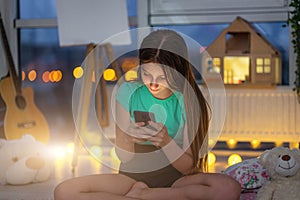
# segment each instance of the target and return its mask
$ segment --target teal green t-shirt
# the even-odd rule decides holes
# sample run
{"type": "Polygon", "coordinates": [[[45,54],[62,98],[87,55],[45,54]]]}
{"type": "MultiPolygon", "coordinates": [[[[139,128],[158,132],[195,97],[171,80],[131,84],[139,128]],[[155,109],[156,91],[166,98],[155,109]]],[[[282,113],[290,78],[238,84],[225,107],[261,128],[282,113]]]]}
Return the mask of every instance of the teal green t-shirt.
{"type": "Polygon", "coordinates": [[[185,119],[184,105],[183,101],[183,97],[181,93],[175,91],[171,96],[166,99],[158,99],[153,96],[149,91],[145,85],[139,82],[123,82],[120,86],[116,94],[116,99],[130,114],[132,122],[134,119],[133,114],[135,110],[142,111],[153,112],[155,115],[156,122],[161,122],[167,127],[168,133],[174,140],[178,145],[182,145],[183,141],[183,130],[185,119]]]}

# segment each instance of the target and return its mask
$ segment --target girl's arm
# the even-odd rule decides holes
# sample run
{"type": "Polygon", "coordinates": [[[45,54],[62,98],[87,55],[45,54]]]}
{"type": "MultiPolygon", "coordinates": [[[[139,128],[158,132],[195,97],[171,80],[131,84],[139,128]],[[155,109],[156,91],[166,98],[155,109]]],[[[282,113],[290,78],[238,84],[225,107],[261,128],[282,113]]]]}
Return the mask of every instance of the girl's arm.
{"type": "Polygon", "coordinates": [[[164,146],[163,150],[165,154],[172,163],[171,163],[173,167],[174,167],[179,171],[184,174],[189,173],[193,165],[192,153],[190,147],[187,136],[187,130],[186,125],[184,129],[183,140],[183,148],[182,148],[179,146],[177,144],[174,140],[170,138],[171,139],[169,143],[165,146],[164,146]]]}
{"type": "Polygon", "coordinates": [[[134,136],[136,135],[141,135],[141,130],[137,128],[137,123],[133,124],[130,119],[130,115],[128,111],[118,102],[116,102],[116,148],[115,146],[117,156],[123,163],[127,162],[133,158],[134,154],[134,144],[138,142],[142,142],[146,140],[144,139],[136,137],[134,136]]]}
{"type": "Polygon", "coordinates": [[[118,157],[122,162],[126,162],[130,160],[133,156],[134,148],[134,143],[124,131],[128,129],[128,124],[130,124],[130,114],[123,107],[120,103],[116,102],[116,153],[118,157]]]}

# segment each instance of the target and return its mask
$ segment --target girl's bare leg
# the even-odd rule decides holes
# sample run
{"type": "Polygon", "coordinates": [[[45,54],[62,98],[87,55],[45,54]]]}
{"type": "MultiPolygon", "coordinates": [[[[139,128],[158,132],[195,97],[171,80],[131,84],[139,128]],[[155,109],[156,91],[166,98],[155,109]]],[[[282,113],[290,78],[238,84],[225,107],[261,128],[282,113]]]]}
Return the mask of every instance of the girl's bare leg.
{"type": "Polygon", "coordinates": [[[211,174],[201,173],[193,175],[184,177],[175,182],[171,188],[149,188],[144,184],[138,181],[126,195],[135,198],[151,200],[152,199],[154,200],[158,199],[162,200],[167,199],[182,200],[195,199],[220,200],[239,200],[240,196],[241,189],[239,184],[232,178],[226,175],[220,174],[211,174]]]}
{"type": "Polygon", "coordinates": [[[162,200],[167,199],[180,200],[199,199],[220,200],[218,199],[227,200],[239,200],[241,189],[239,183],[229,176],[221,174],[214,174],[200,173],[194,175],[186,176],[176,181],[171,188],[150,188],[145,184],[141,182],[137,182],[130,178],[120,174],[105,174],[80,177],[67,180],[57,186],[55,190],[55,200],[61,200],[72,199],[77,200],[92,199],[119,200],[131,200],[136,199],[155,200],[159,199],[162,200]]]}
{"type": "Polygon", "coordinates": [[[93,175],[75,178],[70,179],[65,181],[61,183],[55,188],[54,195],[55,200],[83,200],[87,199],[91,200],[95,199],[100,200],[132,200],[137,198],[126,197],[125,196],[132,187],[136,181],[126,176],[119,174],[103,174],[99,175],[93,175]]]}
{"type": "Polygon", "coordinates": [[[240,199],[241,189],[241,187],[239,183],[233,178],[229,176],[224,174],[214,173],[200,173],[189,176],[186,176],[180,179],[174,183],[172,187],[179,187],[183,188],[185,187],[189,187],[192,185],[199,187],[197,190],[202,190],[198,192],[192,192],[191,190],[190,194],[195,195],[197,196],[191,196],[193,197],[200,198],[201,200],[200,196],[206,196],[208,200],[209,199],[222,199],[235,200],[240,199]]]}

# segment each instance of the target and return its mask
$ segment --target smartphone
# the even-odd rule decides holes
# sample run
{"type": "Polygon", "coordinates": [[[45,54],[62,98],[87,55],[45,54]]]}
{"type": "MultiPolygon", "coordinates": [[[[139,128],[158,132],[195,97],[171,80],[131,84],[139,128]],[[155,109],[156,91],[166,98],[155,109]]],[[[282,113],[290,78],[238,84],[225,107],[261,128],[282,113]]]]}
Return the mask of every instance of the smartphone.
{"type": "Polygon", "coordinates": [[[140,111],[136,110],[135,112],[134,110],[134,116],[135,122],[144,122],[146,127],[151,129],[155,131],[157,131],[157,129],[150,125],[149,125],[148,121],[151,121],[156,122],[154,113],[150,112],[140,111]]]}

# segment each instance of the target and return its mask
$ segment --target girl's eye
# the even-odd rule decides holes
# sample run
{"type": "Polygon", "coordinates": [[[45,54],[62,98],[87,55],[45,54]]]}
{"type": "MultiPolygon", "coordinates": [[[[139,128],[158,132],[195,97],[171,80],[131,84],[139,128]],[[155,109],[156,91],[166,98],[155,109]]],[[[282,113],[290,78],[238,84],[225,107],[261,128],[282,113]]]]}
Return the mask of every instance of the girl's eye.
{"type": "Polygon", "coordinates": [[[167,78],[165,76],[161,76],[157,78],[160,80],[165,80],[167,78]]]}
{"type": "Polygon", "coordinates": [[[143,75],[148,76],[151,74],[145,71],[143,71],[143,75]]]}

